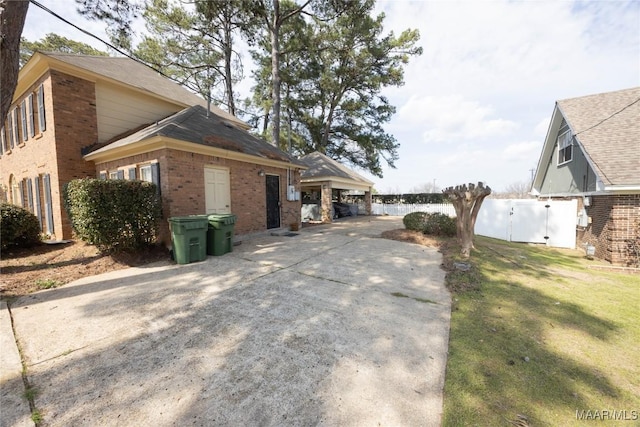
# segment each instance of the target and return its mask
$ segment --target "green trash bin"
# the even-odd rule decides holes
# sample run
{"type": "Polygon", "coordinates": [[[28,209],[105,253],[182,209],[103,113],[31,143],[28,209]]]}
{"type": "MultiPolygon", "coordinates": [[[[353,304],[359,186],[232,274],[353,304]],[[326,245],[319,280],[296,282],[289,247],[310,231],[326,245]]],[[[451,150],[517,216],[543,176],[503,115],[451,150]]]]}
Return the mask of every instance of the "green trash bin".
{"type": "Polygon", "coordinates": [[[232,251],[234,231],[234,225],[236,221],[236,216],[231,214],[215,214],[208,216],[207,249],[207,254],[209,255],[220,256],[232,251]]]}
{"type": "Polygon", "coordinates": [[[193,216],[173,217],[169,219],[170,226],[173,245],[173,252],[175,260],[179,264],[186,264],[199,261],[206,259],[207,253],[206,247],[207,233],[207,217],[202,215],[191,215],[193,216]]]}

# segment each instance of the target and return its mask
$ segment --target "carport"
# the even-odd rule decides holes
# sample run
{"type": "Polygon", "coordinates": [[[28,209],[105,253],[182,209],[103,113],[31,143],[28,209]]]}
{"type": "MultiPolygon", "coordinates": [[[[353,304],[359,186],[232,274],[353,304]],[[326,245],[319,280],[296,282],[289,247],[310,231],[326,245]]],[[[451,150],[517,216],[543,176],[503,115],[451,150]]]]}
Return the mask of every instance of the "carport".
{"type": "Polygon", "coordinates": [[[364,202],[365,208],[363,213],[371,216],[372,190],[373,183],[349,168],[317,151],[303,156],[299,160],[309,168],[301,173],[302,209],[302,222],[315,221],[332,222],[334,194],[336,202],[342,202],[342,192],[346,190],[364,193],[364,202]]]}

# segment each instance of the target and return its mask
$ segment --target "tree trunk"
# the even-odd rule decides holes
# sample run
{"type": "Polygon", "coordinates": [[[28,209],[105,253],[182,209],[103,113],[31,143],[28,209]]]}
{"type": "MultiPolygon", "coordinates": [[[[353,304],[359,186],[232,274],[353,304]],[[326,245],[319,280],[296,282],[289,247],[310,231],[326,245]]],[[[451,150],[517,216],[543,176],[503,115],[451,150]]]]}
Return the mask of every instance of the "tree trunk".
{"type": "Polygon", "coordinates": [[[0,123],[4,123],[12,101],[18,78],[20,53],[19,51],[20,39],[29,6],[29,1],[10,1],[0,0],[0,8],[2,8],[0,15],[0,97],[0,123]]]}
{"type": "Polygon", "coordinates": [[[233,82],[231,66],[233,52],[232,45],[232,36],[231,21],[232,17],[228,16],[225,10],[224,37],[224,42],[225,78],[226,89],[228,110],[230,114],[236,116],[236,110],[233,92],[233,82]]]}
{"type": "Polygon", "coordinates": [[[471,249],[473,249],[474,230],[476,219],[483,201],[491,192],[490,187],[485,187],[483,183],[479,182],[477,186],[471,184],[447,188],[444,192],[454,205],[457,217],[457,234],[458,240],[461,246],[461,254],[466,258],[470,257],[471,249]]]}
{"type": "Polygon", "coordinates": [[[270,30],[271,40],[272,84],[272,99],[273,103],[272,124],[272,143],[275,147],[279,147],[280,127],[280,115],[281,101],[280,94],[281,84],[279,64],[280,59],[279,42],[280,19],[279,0],[273,0],[273,21],[270,30]]]}

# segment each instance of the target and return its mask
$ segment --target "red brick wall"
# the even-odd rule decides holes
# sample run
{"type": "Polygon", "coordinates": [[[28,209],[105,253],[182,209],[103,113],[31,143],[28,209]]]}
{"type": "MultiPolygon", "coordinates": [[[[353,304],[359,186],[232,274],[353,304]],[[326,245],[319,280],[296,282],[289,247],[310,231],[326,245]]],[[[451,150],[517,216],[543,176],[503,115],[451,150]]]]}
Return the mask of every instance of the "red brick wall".
{"type": "MultiPolygon", "coordinates": [[[[621,195],[591,196],[591,206],[586,207],[587,214],[592,220],[591,224],[584,230],[578,231],[578,239],[579,247],[583,247],[584,242],[595,246],[596,250],[595,256],[608,261],[615,265],[635,265],[637,260],[630,252],[628,246],[628,240],[637,237],[638,229],[638,223],[640,219],[640,194],[633,195],[621,195]]],[[[579,209],[583,206],[580,201],[579,209]]]]}
{"type": "MultiPolygon", "coordinates": [[[[169,242],[168,225],[168,217],[198,214],[204,214],[206,209],[204,175],[205,166],[229,168],[230,174],[231,212],[238,217],[234,229],[236,235],[242,235],[266,230],[266,184],[265,177],[258,174],[261,169],[266,174],[276,174],[280,176],[281,220],[282,227],[287,227],[292,223],[300,223],[301,201],[286,201],[287,181],[287,169],[260,165],[171,149],[164,149],[110,162],[96,164],[96,173],[115,170],[119,168],[126,170],[134,165],[157,161],[160,165],[160,175],[164,217],[161,223],[161,233],[160,240],[165,243],[169,242]]],[[[298,190],[300,186],[299,173],[292,170],[292,182],[298,190]]]]}
{"type": "Polygon", "coordinates": [[[62,189],[65,184],[74,179],[89,177],[95,177],[95,167],[92,162],[85,161],[82,156],[81,149],[97,141],[97,125],[95,87],[94,83],[52,70],[51,77],[53,104],[53,121],[55,125],[55,130],[57,165],[57,174],[56,179],[52,176],[52,193],[56,224],[62,223],[63,238],[70,238],[72,233],[70,221],[64,210],[62,196],[62,189]]]}
{"type": "MultiPolygon", "coordinates": [[[[17,101],[14,105],[18,105],[31,93],[35,92],[42,83],[44,88],[46,129],[27,141],[18,145],[0,158],[0,181],[7,189],[12,175],[19,181],[23,179],[50,174],[54,232],[51,238],[70,238],[72,231],[64,209],[61,196],[63,184],[74,178],[93,176],[95,168],[92,164],[83,160],[81,154],[81,147],[91,144],[97,137],[95,107],[95,93],[93,83],[52,70],[41,78],[25,93],[17,101]]],[[[36,113],[35,121],[37,126],[38,118],[36,113]]],[[[41,209],[44,219],[44,208],[41,209]]]]}

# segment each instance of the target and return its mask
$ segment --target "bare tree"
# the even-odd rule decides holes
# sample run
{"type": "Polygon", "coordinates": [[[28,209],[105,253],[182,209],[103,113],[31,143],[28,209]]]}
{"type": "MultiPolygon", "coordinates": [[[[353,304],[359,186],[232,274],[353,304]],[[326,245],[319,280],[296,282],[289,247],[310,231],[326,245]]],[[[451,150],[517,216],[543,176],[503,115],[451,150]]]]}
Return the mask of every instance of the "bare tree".
{"type": "Polygon", "coordinates": [[[457,237],[461,247],[461,254],[467,259],[470,255],[471,249],[474,248],[473,242],[475,222],[483,200],[491,193],[491,188],[479,182],[477,186],[471,183],[454,187],[449,187],[442,192],[450,199],[454,206],[457,217],[457,237]]]}
{"type": "Polygon", "coordinates": [[[0,0],[0,99],[0,123],[4,123],[7,114],[12,101],[18,78],[20,57],[20,40],[29,5],[29,1],[18,1],[0,0]]]}
{"type": "Polygon", "coordinates": [[[430,182],[424,183],[412,188],[410,192],[415,194],[426,193],[431,194],[440,193],[440,189],[435,185],[435,180],[434,182],[430,182]]]}
{"type": "Polygon", "coordinates": [[[518,181],[510,184],[506,186],[504,191],[495,193],[492,194],[491,198],[506,199],[521,199],[534,198],[529,193],[531,189],[532,183],[529,181],[518,181]]]}

